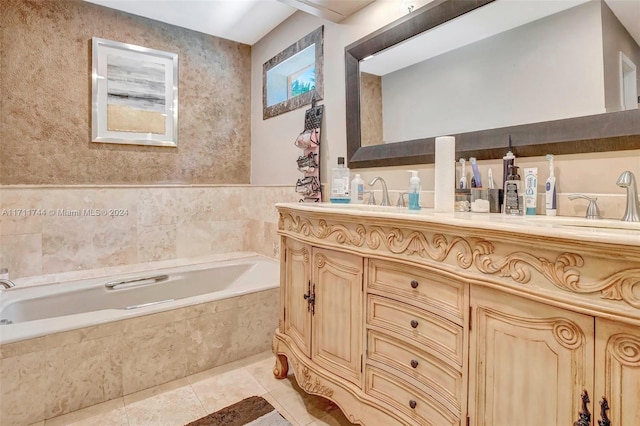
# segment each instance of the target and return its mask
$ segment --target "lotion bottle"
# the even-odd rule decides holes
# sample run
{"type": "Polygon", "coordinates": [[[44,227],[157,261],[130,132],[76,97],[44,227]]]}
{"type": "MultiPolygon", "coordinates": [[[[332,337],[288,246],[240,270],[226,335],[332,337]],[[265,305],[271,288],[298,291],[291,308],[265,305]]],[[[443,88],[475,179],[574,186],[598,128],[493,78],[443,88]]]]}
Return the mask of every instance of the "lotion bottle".
{"type": "Polygon", "coordinates": [[[421,182],[417,171],[410,170],[407,172],[412,173],[409,184],[408,199],[408,206],[409,210],[420,210],[421,208],[420,202],[421,182]]]}
{"type": "Polygon", "coordinates": [[[364,201],[364,182],[360,175],[361,174],[356,174],[354,178],[351,182],[351,191],[350,195],[352,204],[362,204],[364,201]]]}
{"type": "Polygon", "coordinates": [[[556,203],[557,199],[556,192],[556,179],[554,173],[554,161],[553,163],[554,156],[551,154],[547,154],[545,159],[549,161],[549,177],[546,181],[545,190],[546,201],[545,205],[546,209],[546,216],[556,216],[556,203]]]}

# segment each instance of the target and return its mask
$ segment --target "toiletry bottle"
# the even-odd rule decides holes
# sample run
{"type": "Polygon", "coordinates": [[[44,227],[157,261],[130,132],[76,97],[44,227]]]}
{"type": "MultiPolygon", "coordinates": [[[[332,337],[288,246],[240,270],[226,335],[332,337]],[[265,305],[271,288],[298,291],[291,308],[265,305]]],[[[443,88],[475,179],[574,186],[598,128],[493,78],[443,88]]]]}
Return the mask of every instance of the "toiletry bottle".
{"type": "Polygon", "coordinates": [[[461,177],[459,180],[458,185],[458,189],[467,189],[466,166],[465,168],[465,166],[466,160],[463,158],[459,158],[459,162],[461,165],[461,177]]]}
{"type": "Polygon", "coordinates": [[[350,177],[350,171],[344,164],[344,157],[338,157],[337,163],[337,167],[332,169],[331,180],[331,190],[330,201],[333,203],[349,203],[350,201],[349,189],[350,183],[349,179],[350,177]]]}
{"type": "Polygon", "coordinates": [[[354,178],[351,182],[351,191],[350,195],[352,204],[362,204],[364,201],[364,182],[360,175],[361,174],[356,174],[354,178]]]}
{"type": "Polygon", "coordinates": [[[408,206],[409,210],[421,210],[420,198],[421,186],[421,182],[417,171],[409,170],[408,172],[412,174],[409,182],[408,201],[408,206]]]}
{"type": "Polygon", "coordinates": [[[510,173],[507,178],[505,192],[505,213],[513,215],[523,215],[525,210],[524,205],[524,196],[523,185],[518,172],[518,166],[512,165],[510,167],[510,173]]]}
{"type": "Polygon", "coordinates": [[[505,194],[506,192],[506,183],[508,176],[510,173],[510,167],[515,165],[515,156],[510,149],[504,157],[503,155],[503,184],[502,189],[505,190],[505,194]]]}
{"type": "Polygon", "coordinates": [[[554,161],[553,163],[554,156],[551,154],[547,154],[545,159],[549,161],[549,177],[546,181],[545,189],[546,203],[545,201],[546,213],[547,216],[556,216],[556,179],[554,173],[554,161]]]}
{"type": "Polygon", "coordinates": [[[525,175],[524,184],[526,213],[526,215],[536,215],[537,193],[537,183],[538,167],[532,167],[530,168],[524,168],[524,177],[525,175]]]}

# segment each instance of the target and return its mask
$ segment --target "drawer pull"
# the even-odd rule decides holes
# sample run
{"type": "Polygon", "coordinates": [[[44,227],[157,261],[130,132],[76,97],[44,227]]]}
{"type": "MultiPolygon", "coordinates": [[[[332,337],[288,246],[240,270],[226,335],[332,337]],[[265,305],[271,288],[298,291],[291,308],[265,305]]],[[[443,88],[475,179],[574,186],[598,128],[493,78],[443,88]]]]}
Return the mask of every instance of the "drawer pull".
{"type": "Polygon", "coordinates": [[[419,284],[417,280],[412,280],[411,283],[410,282],[412,288],[415,289],[417,288],[419,284]]]}
{"type": "Polygon", "coordinates": [[[418,321],[416,320],[412,320],[410,324],[412,328],[416,329],[418,325],[418,321]]]}
{"type": "Polygon", "coordinates": [[[418,360],[413,359],[412,361],[411,359],[411,365],[414,369],[417,368],[418,364],[419,364],[418,360]]]}
{"type": "Polygon", "coordinates": [[[410,400],[409,403],[410,408],[415,409],[417,404],[418,403],[414,400],[410,400]]]}

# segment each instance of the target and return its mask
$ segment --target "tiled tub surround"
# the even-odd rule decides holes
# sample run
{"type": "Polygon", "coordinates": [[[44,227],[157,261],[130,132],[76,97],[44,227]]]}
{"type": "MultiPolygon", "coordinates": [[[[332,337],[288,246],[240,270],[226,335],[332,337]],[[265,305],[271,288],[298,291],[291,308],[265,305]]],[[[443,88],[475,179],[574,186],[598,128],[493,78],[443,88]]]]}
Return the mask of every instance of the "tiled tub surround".
{"type": "MultiPolygon", "coordinates": [[[[267,350],[277,323],[279,300],[278,287],[243,295],[186,306],[171,310],[76,329],[0,345],[0,422],[3,426],[28,424],[50,418],[186,376],[267,350]]],[[[128,267],[131,271],[146,269],[141,265],[128,267]]]]}
{"type": "Polygon", "coordinates": [[[176,185],[158,186],[0,186],[0,265],[9,269],[10,277],[15,278],[192,257],[237,251],[251,251],[271,257],[277,257],[277,215],[273,205],[277,202],[299,200],[292,186],[206,185],[192,186],[176,185]],[[87,216],[87,209],[94,211],[114,210],[119,216],[87,216]]]}

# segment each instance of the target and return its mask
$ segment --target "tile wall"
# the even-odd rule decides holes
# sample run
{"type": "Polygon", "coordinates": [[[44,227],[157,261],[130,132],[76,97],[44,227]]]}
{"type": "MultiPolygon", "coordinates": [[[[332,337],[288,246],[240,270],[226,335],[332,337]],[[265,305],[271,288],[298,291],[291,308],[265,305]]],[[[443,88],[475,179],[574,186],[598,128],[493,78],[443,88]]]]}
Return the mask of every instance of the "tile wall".
{"type": "Polygon", "coordinates": [[[277,220],[278,216],[274,204],[278,202],[297,201],[298,197],[292,186],[263,186],[234,185],[228,186],[205,185],[197,186],[0,186],[0,267],[9,269],[10,278],[17,278],[181,258],[187,258],[236,251],[253,251],[271,257],[278,256],[277,220]]]}

